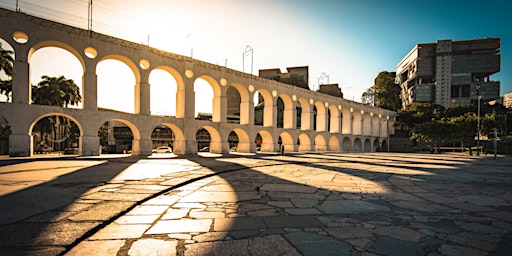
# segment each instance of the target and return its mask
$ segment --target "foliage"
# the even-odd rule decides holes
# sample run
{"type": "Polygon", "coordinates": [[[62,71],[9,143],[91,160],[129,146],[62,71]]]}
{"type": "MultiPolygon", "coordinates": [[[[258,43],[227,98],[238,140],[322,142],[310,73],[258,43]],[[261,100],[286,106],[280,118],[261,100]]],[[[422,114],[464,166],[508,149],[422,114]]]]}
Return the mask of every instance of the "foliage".
{"type": "Polygon", "coordinates": [[[8,78],[4,81],[0,75],[0,94],[5,94],[8,98],[12,91],[12,86],[13,66],[14,60],[13,55],[13,51],[8,50],[4,50],[0,43],[0,72],[4,72],[7,77],[8,78]]]}
{"type": "Polygon", "coordinates": [[[399,85],[395,83],[395,78],[396,72],[391,72],[383,71],[378,74],[375,80],[374,85],[366,90],[363,94],[361,98],[363,104],[367,104],[395,111],[401,108],[401,104],[400,93],[401,90],[399,85]]]}
{"type": "Polygon", "coordinates": [[[63,76],[58,77],[54,77],[42,76],[43,80],[36,85],[33,85],[32,88],[33,103],[36,104],[56,106],[63,106],[67,108],[69,104],[75,105],[81,102],[81,97],[79,88],[72,79],[67,79],[63,76]]]}

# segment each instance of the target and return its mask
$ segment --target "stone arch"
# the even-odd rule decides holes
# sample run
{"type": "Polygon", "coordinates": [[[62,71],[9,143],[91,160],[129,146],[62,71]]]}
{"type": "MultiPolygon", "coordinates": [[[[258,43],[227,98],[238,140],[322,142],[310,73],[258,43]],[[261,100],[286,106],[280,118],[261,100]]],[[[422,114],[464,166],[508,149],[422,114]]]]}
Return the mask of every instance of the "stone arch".
{"type": "Polygon", "coordinates": [[[375,138],[373,141],[373,145],[372,152],[375,152],[380,150],[380,143],[379,138],[375,138]]]}
{"type": "Polygon", "coordinates": [[[291,97],[287,94],[281,94],[277,97],[281,99],[284,105],[284,109],[282,114],[283,116],[283,128],[288,129],[293,129],[296,125],[296,107],[291,97]]]}
{"type": "MultiPolygon", "coordinates": [[[[221,87],[217,80],[212,77],[208,75],[202,75],[197,77],[194,81],[194,86],[198,79],[202,79],[208,83],[211,87],[213,92],[212,111],[212,121],[215,122],[222,122],[222,108],[221,95],[222,97],[221,87]]],[[[195,96],[194,101],[197,99],[197,92],[193,91],[195,96]]]]}
{"type": "Polygon", "coordinates": [[[249,138],[249,136],[245,130],[241,128],[236,128],[231,131],[235,132],[237,135],[239,140],[237,148],[237,152],[244,153],[250,153],[251,149],[251,142],[249,138]]]}
{"type": "Polygon", "coordinates": [[[301,151],[311,151],[313,145],[312,145],[310,137],[307,134],[303,133],[301,134],[300,134],[298,138],[299,138],[300,144],[298,147],[298,150],[301,151]]]}
{"type": "Polygon", "coordinates": [[[174,124],[165,122],[161,124],[171,129],[174,135],[173,149],[173,153],[176,154],[185,154],[186,152],[186,145],[185,141],[186,141],[184,134],[181,128],[174,124]]]}
{"type": "Polygon", "coordinates": [[[380,122],[381,118],[379,116],[381,115],[377,115],[375,113],[372,117],[371,122],[371,128],[372,126],[371,132],[371,136],[380,136],[380,128],[381,124],[380,122]]]}
{"type": "Polygon", "coordinates": [[[356,138],[354,141],[353,147],[353,151],[360,152],[362,151],[362,143],[360,138],[356,138]]]}
{"type": "MultiPolygon", "coordinates": [[[[126,66],[133,76],[134,80],[134,84],[126,84],[126,86],[134,91],[128,91],[128,95],[132,97],[123,101],[133,103],[133,108],[130,110],[118,109],[114,106],[104,107],[106,108],[118,110],[129,113],[140,114],[141,110],[141,99],[140,101],[141,92],[140,88],[141,76],[138,67],[132,60],[127,57],[121,55],[115,54],[112,54],[104,56],[97,61],[95,73],[98,74],[98,70],[103,70],[99,67],[101,67],[101,62],[111,60],[118,61],[122,64],[126,66]]],[[[112,85],[103,85],[101,75],[97,75],[97,94],[96,96],[98,100],[98,107],[102,105],[99,98],[108,97],[103,94],[107,92],[101,92],[100,88],[104,90],[108,89],[108,88],[112,89],[112,85]],[[103,86],[107,86],[106,88],[103,86]]],[[[113,79],[111,73],[106,75],[107,80],[109,79],[113,79]]],[[[117,97],[125,97],[123,96],[117,95],[117,97]]],[[[108,66],[104,67],[108,69],[108,66]]],[[[119,86],[116,84],[117,88],[119,86]]]]}
{"type": "Polygon", "coordinates": [[[339,138],[337,136],[333,135],[332,135],[329,140],[329,151],[334,151],[338,152],[341,151],[340,146],[339,138]]]}
{"type": "Polygon", "coordinates": [[[362,114],[365,112],[356,110],[352,112],[353,118],[353,125],[352,134],[355,135],[362,135],[363,129],[362,127],[363,123],[362,118],[362,114]]]}
{"type": "Polygon", "coordinates": [[[257,133],[259,133],[262,139],[261,144],[261,152],[275,152],[275,149],[274,140],[271,133],[265,130],[261,130],[257,133]]]}
{"type": "Polygon", "coordinates": [[[337,133],[341,132],[341,117],[340,115],[341,113],[336,105],[332,104],[330,104],[328,110],[329,108],[330,114],[330,119],[329,124],[328,131],[332,133],[337,133]]]}
{"type": "Polygon", "coordinates": [[[274,109],[275,104],[274,99],[269,91],[265,89],[258,89],[257,91],[259,95],[263,100],[263,101],[264,102],[260,103],[259,102],[255,103],[255,112],[254,116],[255,120],[255,125],[258,121],[259,124],[262,120],[263,127],[273,127],[275,122],[274,123],[274,118],[275,114],[274,109]]]}
{"type": "Polygon", "coordinates": [[[342,141],[342,148],[344,152],[352,151],[351,150],[352,148],[350,138],[348,137],[344,137],[342,141]]]}
{"type": "MultiPolygon", "coordinates": [[[[184,89],[184,83],[183,78],[179,72],[173,68],[168,66],[165,66],[161,65],[163,66],[158,66],[152,69],[149,74],[149,78],[148,82],[150,81],[154,71],[159,70],[161,70],[168,73],[172,78],[176,84],[176,88],[174,95],[165,95],[168,97],[174,97],[174,116],[178,117],[178,113],[183,113],[184,111],[185,106],[183,105],[183,101],[179,101],[178,98],[178,93],[179,91],[184,89]]],[[[154,84],[150,86],[151,97],[153,94],[154,84]]],[[[150,104],[154,103],[154,99],[150,97],[150,104]]],[[[153,115],[153,111],[150,113],[153,115]]]]}
{"type": "Polygon", "coordinates": [[[372,144],[370,140],[370,138],[369,140],[368,138],[364,140],[364,146],[363,148],[364,152],[371,152],[372,150],[372,144]]]}
{"type": "Polygon", "coordinates": [[[234,88],[237,90],[240,97],[239,116],[240,114],[240,124],[250,124],[250,115],[253,104],[250,98],[250,94],[247,88],[243,84],[239,83],[233,83],[229,86],[234,88]]]}
{"type": "Polygon", "coordinates": [[[76,57],[76,58],[80,63],[85,74],[85,72],[87,72],[85,63],[84,58],[81,53],[71,46],[65,43],[59,41],[49,40],[47,41],[42,41],[37,43],[30,48],[27,58],[29,62],[32,57],[33,54],[38,50],[45,47],[55,47],[63,49],[69,52],[76,57]]]}
{"type": "Polygon", "coordinates": [[[221,154],[222,152],[222,142],[220,134],[218,130],[212,126],[204,126],[200,128],[202,128],[206,130],[210,135],[210,140],[211,138],[210,145],[210,152],[213,153],[221,154]]]}
{"type": "Polygon", "coordinates": [[[351,111],[347,108],[342,108],[341,111],[341,115],[343,119],[342,122],[341,133],[344,134],[351,134],[353,125],[352,127],[353,120],[351,111]]]}
{"type": "Polygon", "coordinates": [[[303,130],[311,130],[313,126],[312,113],[313,109],[311,105],[307,99],[303,98],[299,98],[299,100],[298,100],[301,110],[301,117],[300,115],[301,120],[300,129],[303,130]]]}
{"type": "Polygon", "coordinates": [[[36,124],[43,119],[47,117],[54,116],[60,116],[65,117],[71,121],[74,122],[78,129],[80,134],[78,145],[79,155],[82,155],[83,146],[82,139],[84,135],[84,131],[82,125],[77,119],[70,115],[64,113],[54,112],[49,112],[44,114],[43,114],[34,119],[31,124],[30,124],[28,133],[30,136],[31,143],[30,144],[30,152],[34,152],[34,148],[35,146],[33,142],[33,131],[36,124]]]}
{"type": "Polygon", "coordinates": [[[319,101],[318,101],[314,103],[314,107],[315,106],[317,111],[316,122],[316,131],[327,131],[328,127],[327,126],[328,120],[327,122],[328,116],[327,109],[323,103],[319,101]]]}
{"type": "Polygon", "coordinates": [[[314,142],[315,140],[315,151],[327,151],[327,145],[326,140],[324,136],[319,134],[319,135],[316,136],[314,142]]]}
{"type": "Polygon", "coordinates": [[[290,133],[286,132],[282,132],[280,135],[282,143],[282,146],[284,146],[284,151],[287,152],[294,152],[295,150],[295,143],[293,138],[290,133]]]}
{"type": "Polygon", "coordinates": [[[362,135],[367,136],[371,136],[372,128],[372,113],[366,112],[363,115],[362,133],[362,135]]]}

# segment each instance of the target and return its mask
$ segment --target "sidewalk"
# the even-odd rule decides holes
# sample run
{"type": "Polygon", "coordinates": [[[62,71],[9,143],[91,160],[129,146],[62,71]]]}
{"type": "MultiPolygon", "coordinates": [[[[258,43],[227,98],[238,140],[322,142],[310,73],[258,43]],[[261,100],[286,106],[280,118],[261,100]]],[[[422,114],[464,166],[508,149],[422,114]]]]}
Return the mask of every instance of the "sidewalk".
{"type": "Polygon", "coordinates": [[[473,158],[457,155],[403,154],[350,154],[309,154],[240,156],[231,155],[220,158],[209,158],[197,156],[154,159],[133,157],[110,159],[80,158],[0,166],[0,188],[16,186],[21,189],[0,196],[0,255],[298,255],[485,255],[511,255],[512,191],[511,158],[473,158]]]}

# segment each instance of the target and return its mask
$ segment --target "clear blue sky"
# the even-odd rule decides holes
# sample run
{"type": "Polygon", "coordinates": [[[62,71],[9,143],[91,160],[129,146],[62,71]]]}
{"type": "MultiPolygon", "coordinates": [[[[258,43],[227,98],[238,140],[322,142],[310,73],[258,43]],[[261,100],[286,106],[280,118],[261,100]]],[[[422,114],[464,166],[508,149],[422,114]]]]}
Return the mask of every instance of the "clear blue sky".
{"type": "MultiPolygon", "coordinates": [[[[319,78],[323,72],[329,75],[329,83],[339,83],[347,99],[359,101],[362,93],[371,86],[380,71],[395,71],[395,66],[416,44],[433,42],[444,39],[463,40],[476,38],[495,37],[501,38],[502,71],[490,77],[494,80],[501,80],[501,95],[512,91],[512,23],[511,2],[504,0],[432,0],[428,1],[374,0],[222,0],[209,1],[191,0],[187,1],[175,0],[146,1],[134,0],[93,0],[93,30],[143,43],[148,43],[152,46],[180,54],[188,55],[198,59],[238,70],[243,70],[242,54],[248,44],[254,51],[253,74],[257,74],[257,69],[290,67],[307,65],[310,69],[310,87],[317,88],[319,78]]],[[[19,0],[20,11],[52,18],[73,25],[87,28],[87,0],[19,0]]],[[[13,7],[17,0],[0,0],[0,7],[13,7]]],[[[250,72],[247,56],[245,71],[250,72]]]]}

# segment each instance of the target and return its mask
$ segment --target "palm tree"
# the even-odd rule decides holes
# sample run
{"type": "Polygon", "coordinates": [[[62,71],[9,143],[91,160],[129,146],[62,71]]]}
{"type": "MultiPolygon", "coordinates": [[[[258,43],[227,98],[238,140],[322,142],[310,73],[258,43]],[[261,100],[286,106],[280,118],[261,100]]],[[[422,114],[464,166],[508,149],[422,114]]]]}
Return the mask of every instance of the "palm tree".
{"type": "Polygon", "coordinates": [[[3,49],[0,42],[0,72],[3,71],[7,77],[9,79],[5,80],[3,80],[1,76],[0,79],[0,94],[2,94],[6,95],[8,100],[9,100],[9,95],[11,94],[12,90],[12,84],[13,66],[14,60],[13,55],[13,51],[3,49]]]}
{"type": "Polygon", "coordinates": [[[36,85],[32,86],[33,103],[36,104],[56,106],[63,106],[67,108],[69,104],[75,105],[81,102],[81,97],[79,88],[72,79],[67,79],[63,76],[57,77],[42,76],[43,80],[36,85]]]}

